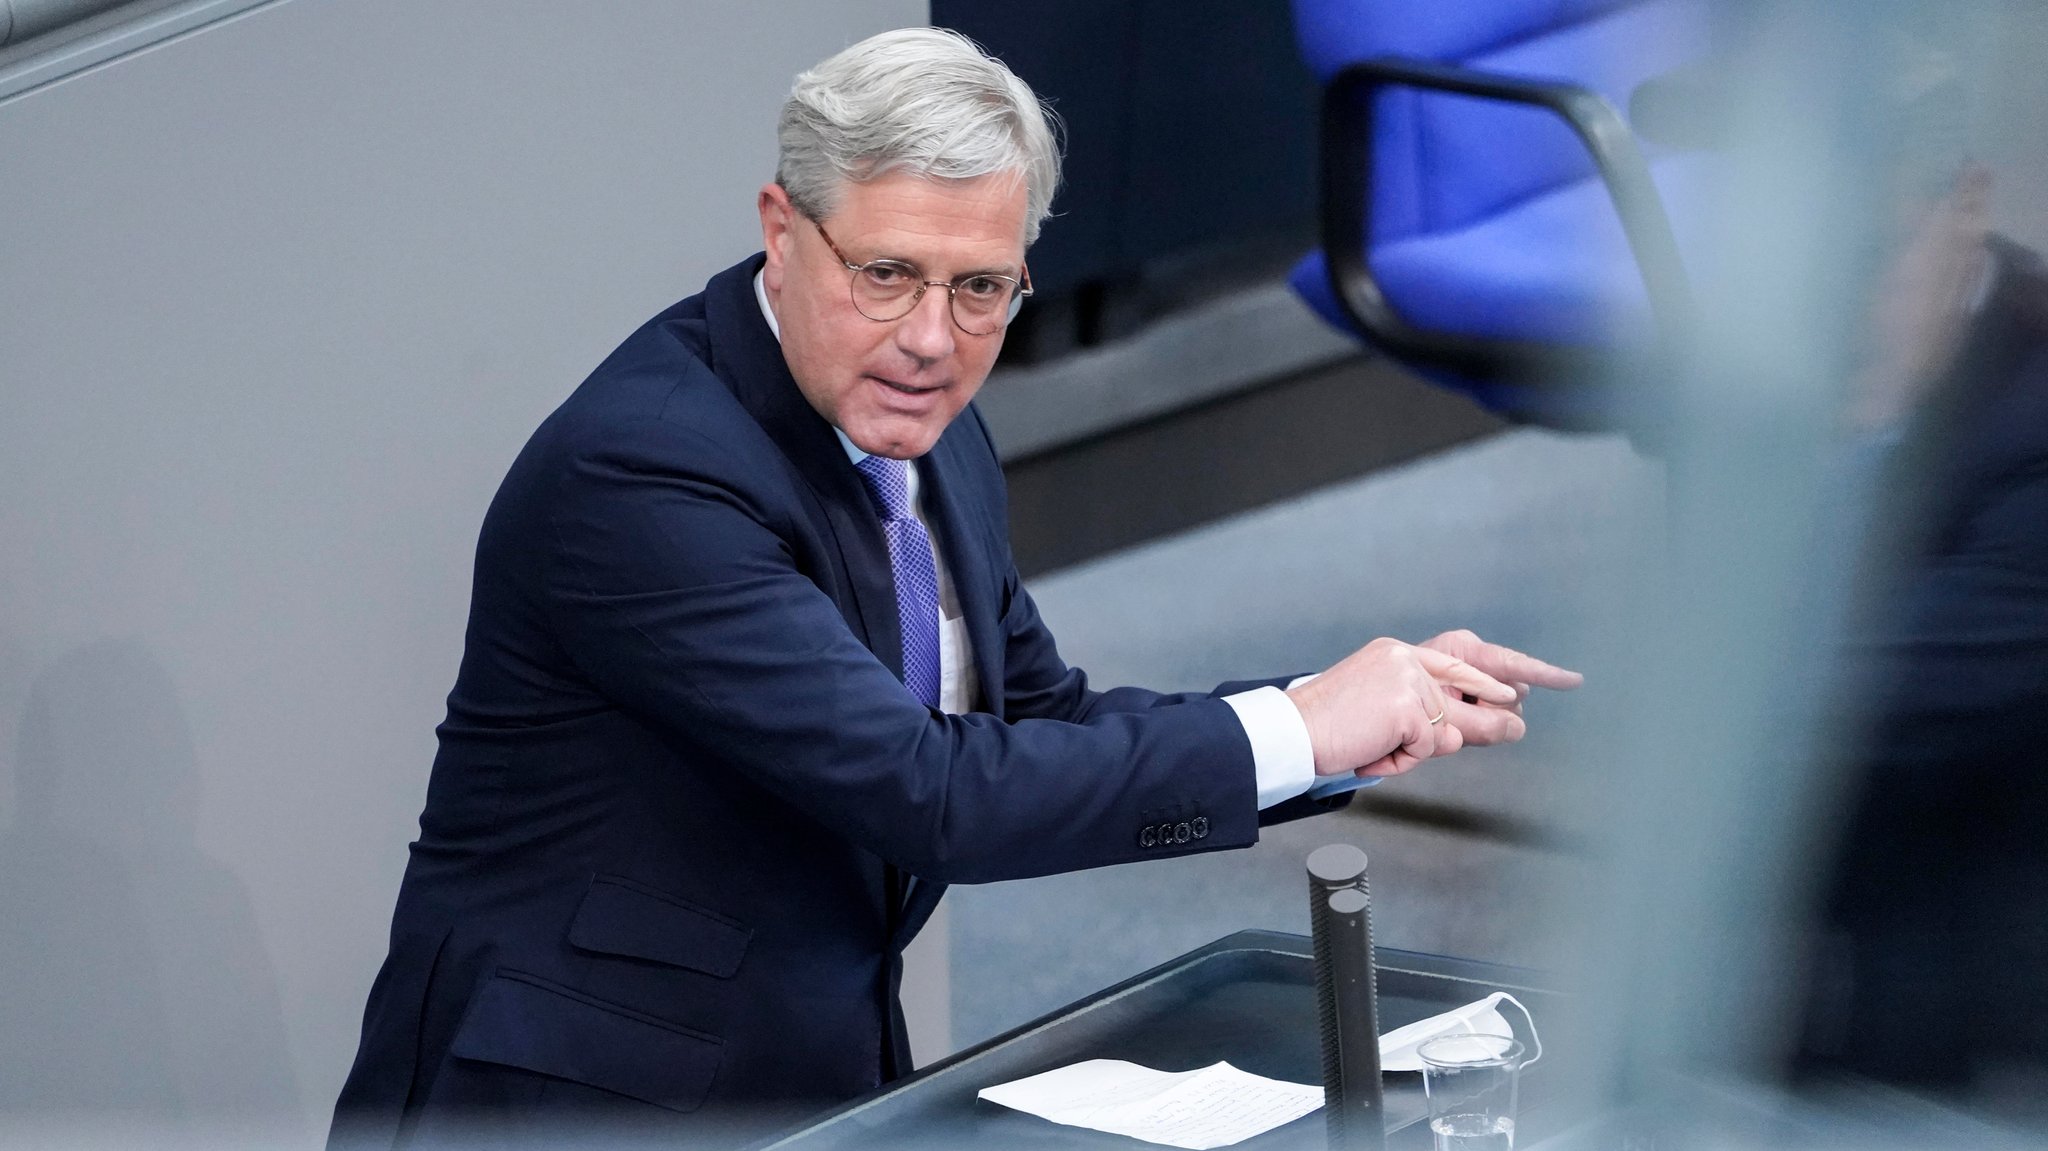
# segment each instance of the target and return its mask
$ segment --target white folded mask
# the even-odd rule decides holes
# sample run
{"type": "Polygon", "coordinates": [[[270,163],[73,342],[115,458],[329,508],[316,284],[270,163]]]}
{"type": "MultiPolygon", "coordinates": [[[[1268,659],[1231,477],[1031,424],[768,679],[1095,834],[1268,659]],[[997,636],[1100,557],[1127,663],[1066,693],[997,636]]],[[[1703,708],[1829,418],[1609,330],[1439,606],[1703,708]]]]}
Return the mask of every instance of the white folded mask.
{"type": "Polygon", "coordinates": [[[1442,1035],[1479,1034],[1514,1038],[1513,1029],[1495,1006],[1503,1000],[1512,1003],[1525,1017],[1536,1054],[1521,1066],[1533,1065],[1541,1057],[1542,1047],[1529,1011],[1517,998],[1505,992],[1495,992],[1485,998],[1444,1013],[1406,1025],[1380,1036],[1380,1062],[1383,1071],[1421,1071],[1424,1066],[1416,1051],[1424,1042],[1442,1035]]]}

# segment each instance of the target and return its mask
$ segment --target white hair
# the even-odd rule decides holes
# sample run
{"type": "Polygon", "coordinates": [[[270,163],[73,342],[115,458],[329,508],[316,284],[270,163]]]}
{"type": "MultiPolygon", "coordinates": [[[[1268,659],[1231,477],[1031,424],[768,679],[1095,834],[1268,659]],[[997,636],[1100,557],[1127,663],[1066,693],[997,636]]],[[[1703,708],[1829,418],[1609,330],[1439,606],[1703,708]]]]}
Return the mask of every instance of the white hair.
{"type": "Polygon", "coordinates": [[[845,182],[861,183],[897,170],[932,178],[960,180],[1011,172],[1023,181],[1027,191],[1026,244],[1035,241],[1059,181],[1058,119],[1021,79],[963,35],[944,29],[917,27],[881,33],[851,46],[797,76],[778,124],[779,158],[776,178],[798,210],[819,221],[832,214],[845,182]]]}

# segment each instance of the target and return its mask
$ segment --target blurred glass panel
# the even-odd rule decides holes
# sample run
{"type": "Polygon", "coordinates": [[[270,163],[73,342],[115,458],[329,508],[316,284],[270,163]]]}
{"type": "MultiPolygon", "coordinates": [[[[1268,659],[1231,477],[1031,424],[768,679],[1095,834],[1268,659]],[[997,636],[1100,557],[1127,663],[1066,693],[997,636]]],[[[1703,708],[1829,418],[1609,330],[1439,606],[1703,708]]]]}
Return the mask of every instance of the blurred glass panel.
{"type": "Polygon", "coordinates": [[[2038,236],[2042,146],[2014,127],[2040,121],[2043,15],[2033,5],[1901,3],[1730,5],[1729,53],[1675,84],[1684,133],[1726,167],[1710,264],[1693,268],[1701,310],[1691,341],[1666,363],[1648,428],[1669,461],[1670,542],[1608,624],[1594,681],[1619,692],[1610,742],[1592,750],[1608,812],[1599,834],[1605,887],[1565,929],[1584,946],[1577,977],[1589,990],[1571,1043],[1579,1105],[1615,1124],[1578,1142],[1606,1147],[1627,1130],[1668,1145],[1983,1142],[2041,1132],[2048,1078],[2044,745],[2048,731],[2048,301],[2031,251],[1995,231],[2006,219],[2038,236]]]}

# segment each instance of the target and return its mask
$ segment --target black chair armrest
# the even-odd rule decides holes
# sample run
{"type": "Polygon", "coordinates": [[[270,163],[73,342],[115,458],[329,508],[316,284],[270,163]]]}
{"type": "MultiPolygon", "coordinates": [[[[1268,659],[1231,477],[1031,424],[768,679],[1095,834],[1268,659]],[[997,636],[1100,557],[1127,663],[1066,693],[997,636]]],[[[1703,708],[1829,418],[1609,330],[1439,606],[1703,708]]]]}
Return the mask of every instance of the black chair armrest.
{"type": "Polygon", "coordinates": [[[1634,136],[1618,112],[1601,94],[1578,84],[1515,77],[1422,60],[1386,57],[1347,65],[1326,84],[1321,109],[1320,222],[1326,264],[1333,293],[1352,322],[1373,341],[1400,357],[1477,377],[1535,382],[1599,370],[1599,351],[1542,342],[1485,338],[1414,327],[1398,314],[1371,273],[1366,251],[1371,225],[1373,98],[1382,87],[1410,87],[1546,108],[1564,120],[1586,146],[1617,211],[1648,295],[1660,346],[1671,347],[1691,316],[1690,290],[1669,219],[1634,136]]]}

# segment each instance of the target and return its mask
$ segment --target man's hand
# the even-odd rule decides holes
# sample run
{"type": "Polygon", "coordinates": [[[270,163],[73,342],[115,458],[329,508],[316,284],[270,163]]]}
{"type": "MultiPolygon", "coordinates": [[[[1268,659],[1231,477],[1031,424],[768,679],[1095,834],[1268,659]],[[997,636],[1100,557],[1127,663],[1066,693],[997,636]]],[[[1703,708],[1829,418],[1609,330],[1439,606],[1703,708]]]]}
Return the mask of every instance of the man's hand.
{"type": "Polygon", "coordinates": [[[1449,720],[1451,706],[1477,711],[1478,707],[1460,702],[1465,695],[1490,706],[1491,712],[1521,721],[1512,711],[1519,698],[1515,688],[1444,652],[1385,638],[1376,639],[1313,679],[1287,692],[1306,722],[1319,776],[1356,771],[1362,775],[1396,775],[1431,757],[1455,752],[1465,741],[1463,730],[1449,720]]]}
{"type": "Polygon", "coordinates": [[[1457,630],[1438,635],[1419,646],[1449,655],[1516,689],[1517,702],[1508,707],[1495,706],[1450,692],[1446,721],[1459,729],[1464,745],[1489,745],[1518,741],[1526,732],[1519,702],[1535,687],[1566,691],[1581,686],[1583,676],[1503,646],[1489,643],[1469,630],[1457,630]]]}
{"type": "Polygon", "coordinates": [[[1526,732],[1520,704],[1534,686],[1564,691],[1581,685],[1584,677],[1459,629],[1413,646],[1388,638],[1377,639],[1317,677],[1287,692],[1307,723],[1319,776],[1354,771],[1364,777],[1403,773],[1425,759],[1454,752],[1466,745],[1491,745],[1519,740],[1526,732]]]}
{"type": "Polygon", "coordinates": [[[1972,303],[1986,273],[1989,257],[1985,242],[1992,223],[1990,207],[1991,175],[1982,165],[1969,164],[1956,176],[1952,188],[1938,200],[1914,207],[1903,244],[1892,254],[1877,282],[1868,325],[1870,335],[1866,361],[1852,381],[1848,418],[1851,426],[1867,433],[1894,427],[1924,400],[1953,364],[1969,326],[1972,303]]]}

